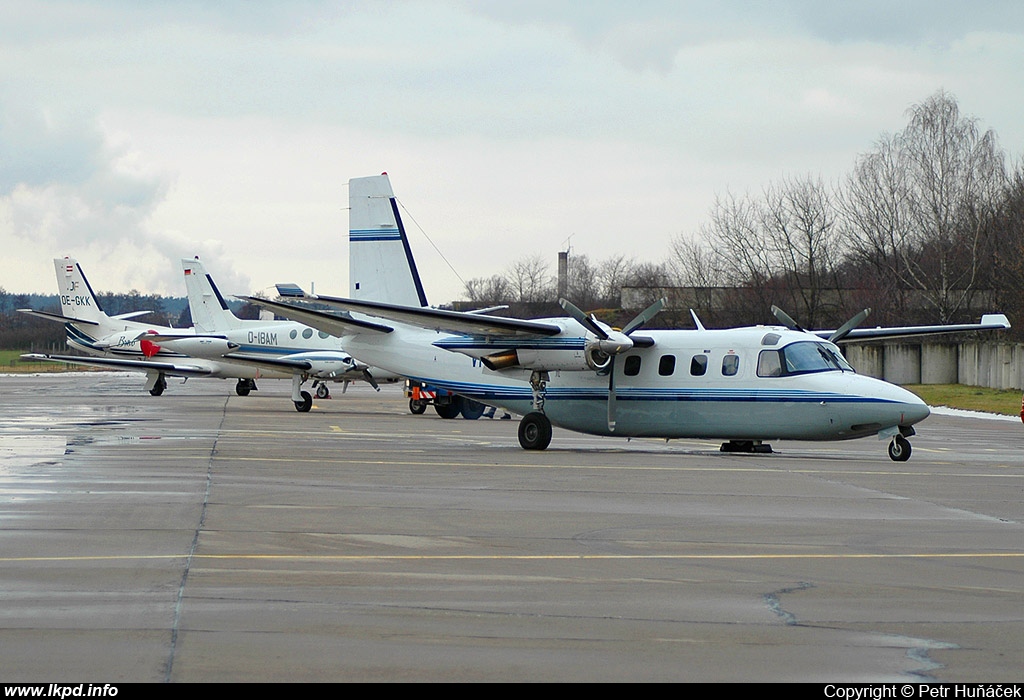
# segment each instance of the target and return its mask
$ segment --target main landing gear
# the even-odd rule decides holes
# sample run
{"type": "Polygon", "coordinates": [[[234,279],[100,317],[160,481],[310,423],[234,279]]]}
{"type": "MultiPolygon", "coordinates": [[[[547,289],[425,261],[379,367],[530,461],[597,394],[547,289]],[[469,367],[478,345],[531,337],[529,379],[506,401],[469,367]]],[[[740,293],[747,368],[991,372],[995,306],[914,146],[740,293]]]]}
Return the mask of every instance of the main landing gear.
{"type": "Polygon", "coordinates": [[[518,430],[518,436],[521,447],[526,450],[544,450],[549,446],[552,436],[552,426],[550,421],[543,411],[545,402],[546,386],[550,375],[544,371],[534,371],[531,375],[530,383],[533,394],[533,410],[522,417],[518,430]]]}
{"type": "Polygon", "coordinates": [[[163,373],[160,373],[155,380],[149,390],[149,393],[153,396],[161,396],[167,386],[166,378],[163,373]]]}
{"type": "Polygon", "coordinates": [[[544,450],[549,446],[552,436],[552,425],[546,415],[540,412],[534,411],[527,414],[521,419],[518,431],[518,436],[521,447],[526,450],[544,450]]]}
{"type": "Polygon", "coordinates": [[[247,396],[252,391],[258,390],[254,379],[250,378],[239,378],[236,384],[235,390],[237,395],[242,396],[247,396]]]}
{"type": "Polygon", "coordinates": [[[298,374],[294,374],[292,384],[292,399],[297,411],[302,412],[310,412],[313,401],[312,396],[306,391],[300,389],[304,378],[298,374]]]}

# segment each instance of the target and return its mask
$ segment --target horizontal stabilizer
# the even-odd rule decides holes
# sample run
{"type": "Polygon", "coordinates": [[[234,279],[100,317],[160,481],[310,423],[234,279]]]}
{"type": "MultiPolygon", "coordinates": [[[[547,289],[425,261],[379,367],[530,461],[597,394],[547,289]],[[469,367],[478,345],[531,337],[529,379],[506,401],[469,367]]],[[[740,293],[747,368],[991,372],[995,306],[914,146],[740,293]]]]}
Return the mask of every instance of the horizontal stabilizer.
{"type": "Polygon", "coordinates": [[[304,291],[297,285],[293,283],[280,283],[275,285],[279,296],[281,297],[296,298],[301,298],[305,297],[304,291]]]}
{"type": "Polygon", "coordinates": [[[140,311],[128,312],[123,314],[119,314],[111,317],[111,318],[119,320],[127,320],[154,313],[150,310],[142,310],[140,311]]]}
{"type": "Polygon", "coordinates": [[[49,320],[65,323],[77,323],[98,326],[99,324],[97,321],[75,318],[49,312],[40,311],[32,309],[18,309],[19,312],[49,320]]]}

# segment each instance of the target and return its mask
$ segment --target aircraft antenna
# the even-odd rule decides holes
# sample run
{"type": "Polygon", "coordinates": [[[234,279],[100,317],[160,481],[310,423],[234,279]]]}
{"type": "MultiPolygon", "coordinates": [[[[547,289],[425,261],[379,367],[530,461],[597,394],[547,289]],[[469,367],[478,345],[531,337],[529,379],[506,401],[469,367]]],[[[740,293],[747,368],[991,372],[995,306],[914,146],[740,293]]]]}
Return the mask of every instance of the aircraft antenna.
{"type": "Polygon", "coordinates": [[[409,211],[396,196],[395,199],[404,212],[405,211],[409,218],[416,226],[438,254],[465,287],[467,283],[465,281],[450,262],[444,255],[437,246],[430,238],[409,211]]]}

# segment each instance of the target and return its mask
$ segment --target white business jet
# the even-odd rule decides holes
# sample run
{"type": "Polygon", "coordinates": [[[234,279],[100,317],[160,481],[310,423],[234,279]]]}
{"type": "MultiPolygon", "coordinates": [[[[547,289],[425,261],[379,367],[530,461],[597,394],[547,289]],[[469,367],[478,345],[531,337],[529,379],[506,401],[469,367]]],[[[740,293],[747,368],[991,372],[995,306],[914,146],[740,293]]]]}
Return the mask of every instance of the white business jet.
{"type": "MultiPolygon", "coordinates": [[[[62,313],[57,314],[31,309],[18,309],[24,313],[64,323],[69,347],[88,353],[84,356],[52,354],[25,354],[22,358],[145,372],[148,378],[146,388],[154,396],[161,395],[166,388],[167,376],[182,377],[238,378],[240,383],[264,376],[257,368],[223,361],[223,356],[238,349],[238,345],[219,335],[197,334],[193,328],[179,329],[130,320],[150,312],[140,311],[114,316],[105,313],[77,261],[68,257],[54,259],[54,264],[62,313]]],[[[273,373],[275,377],[286,378],[291,374],[273,373]]]]}
{"type": "MultiPolygon", "coordinates": [[[[292,321],[239,319],[231,310],[212,278],[198,259],[183,259],[181,263],[195,332],[222,338],[232,345],[232,350],[223,356],[226,362],[251,366],[265,372],[286,373],[292,380],[292,399],[298,411],[307,413],[313,405],[312,395],[300,388],[303,382],[312,378],[318,398],[329,398],[328,382],[342,382],[345,388],[351,381],[365,381],[377,389],[379,383],[396,382],[401,378],[392,373],[374,368],[358,361],[345,351],[336,337],[292,321]]],[[[235,391],[244,396],[256,388],[254,379],[240,379],[235,391]]]]}
{"type": "MultiPolygon", "coordinates": [[[[867,315],[866,310],[836,331],[805,331],[781,311],[775,310],[784,325],[707,330],[693,314],[696,330],[637,331],[664,306],[661,299],[618,331],[562,300],[569,317],[526,320],[307,294],[291,285],[279,288],[282,297],[296,297],[348,313],[343,317],[295,303],[249,298],[253,303],[341,338],[349,351],[378,367],[523,415],[517,432],[523,449],[544,450],[550,443],[553,425],[589,434],[626,437],[721,439],[723,451],[770,452],[769,439],[821,441],[842,440],[875,435],[887,441],[889,458],[902,462],[910,457],[913,426],[930,415],[927,405],[913,393],[878,379],[860,375],[845,361],[836,343],[846,340],[1009,328],[1005,315],[986,315],[979,324],[857,329],[867,315]]],[[[351,216],[371,207],[382,216],[380,229],[400,231],[398,211],[386,175],[350,180],[351,216]],[[386,208],[366,192],[385,192],[393,206],[386,208]]]]}

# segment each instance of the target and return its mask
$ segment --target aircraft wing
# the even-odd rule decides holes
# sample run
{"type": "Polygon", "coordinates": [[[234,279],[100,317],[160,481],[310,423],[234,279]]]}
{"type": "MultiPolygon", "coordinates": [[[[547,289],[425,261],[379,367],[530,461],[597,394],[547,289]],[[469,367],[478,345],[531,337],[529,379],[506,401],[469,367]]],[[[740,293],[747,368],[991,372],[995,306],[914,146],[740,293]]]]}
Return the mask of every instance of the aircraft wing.
{"type": "Polygon", "coordinates": [[[340,315],[297,305],[283,303],[250,296],[240,296],[239,299],[243,299],[253,304],[273,311],[278,315],[299,322],[316,329],[338,337],[366,331],[389,333],[393,331],[392,327],[352,318],[347,315],[340,315]]]}
{"type": "Polygon", "coordinates": [[[31,309],[18,309],[19,312],[53,321],[57,321],[63,323],[75,323],[93,325],[99,325],[97,321],[86,320],[69,317],[59,314],[31,309]]]}
{"type": "Polygon", "coordinates": [[[557,324],[493,316],[476,313],[451,311],[422,307],[412,307],[365,301],[321,296],[309,296],[310,300],[350,312],[354,312],[435,331],[463,335],[506,338],[506,339],[543,337],[559,335],[564,330],[557,324]]]}
{"type": "Polygon", "coordinates": [[[102,367],[116,369],[150,371],[162,372],[166,375],[186,377],[195,377],[208,376],[213,373],[212,368],[192,364],[111,358],[65,355],[39,354],[34,353],[21,355],[21,359],[50,361],[81,365],[102,367]]]}
{"type": "MultiPolygon", "coordinates": [[[[978,331],[1001,330],[1010,328],[1010,324],[1005,314],[984,314],[979,324],[957,324],[895,327],[857,328],[848,331],[839,342],[861,341],[879,338],[888,338],[907,337],[920,335],[956,333],[978,331]]],[[[811,332],[819,337],[828,338],[837,331],[822,330],[811,332]]]]}

